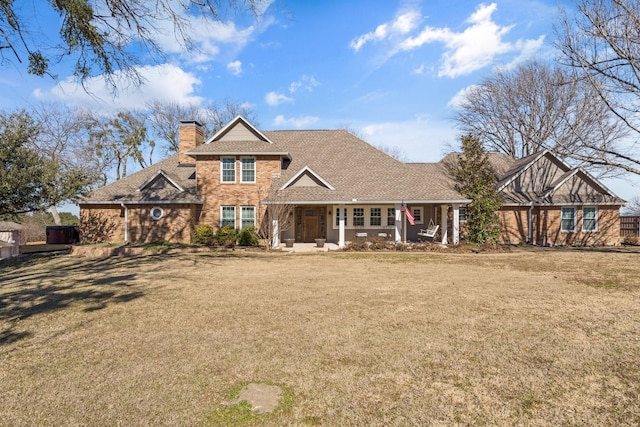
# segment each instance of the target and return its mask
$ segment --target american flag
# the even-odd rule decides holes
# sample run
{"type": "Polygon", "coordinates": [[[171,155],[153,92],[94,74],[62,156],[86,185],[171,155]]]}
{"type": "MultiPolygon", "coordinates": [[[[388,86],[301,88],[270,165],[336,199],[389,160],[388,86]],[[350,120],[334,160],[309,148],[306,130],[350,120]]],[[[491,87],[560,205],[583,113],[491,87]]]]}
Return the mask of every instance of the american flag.
{"type": "Polygon", "coordinates": [[[401,211],[404,212],[405,212],[407,219],[411,225],[415,225],[415,219],[413,214],[410,209],[408,209],[404,201],[403,200],[401,207],[401,211]]]}

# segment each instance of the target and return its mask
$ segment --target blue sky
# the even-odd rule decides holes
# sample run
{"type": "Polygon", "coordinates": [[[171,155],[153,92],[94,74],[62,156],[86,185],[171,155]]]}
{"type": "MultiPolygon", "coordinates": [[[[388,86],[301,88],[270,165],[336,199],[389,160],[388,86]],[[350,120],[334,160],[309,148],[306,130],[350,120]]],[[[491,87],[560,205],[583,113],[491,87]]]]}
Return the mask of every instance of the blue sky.
{"type": "MultiPolygon", "coordinates": [[[[409,1],[370,0],[348,1],[331,0],[321,1],[274,0],[265,2],[265,13],[258,22],[248,16],[228,15],[229,20],[209,26],[193,21],[194,38],[198,41],[198,51],[184,51],[165,30],[159,29],[158,40],[168,53],[166,63],[145,65],[140,71],[148,83],[139,89],[123,88],[115,99],[106,90],[100,77],[90,80],[87,85],[95,96],[89,96],[70,79],[71,69],[62,64],[57,71],[60,81],[30,76],[14,66],[4,66],[0,78],[0,108],[9,109],[45,101],[60,101],[101,111],[144,107],[147,100],[160,99],[187,103],[231,100],[252,107],[261,129],[319,129],[347,127],[374,145],[391,147],[401,152],[405,160],[421,162],[437,161],[452,147],[457,147],[458,133],[451,118],[454,114],[456,96],[499,67],[511,67],[530,58],[549,58],[554,55],[552,25],[560,6],[571,8],[571,2],[555,0],[498,0],[494,2],[439,0],[409,1]]],[[[621,197],[629,199],[638,192],[631,177],[604,182],[621,197]]],[[[57,18],[41,15],[42,24],[57,18]]]]}

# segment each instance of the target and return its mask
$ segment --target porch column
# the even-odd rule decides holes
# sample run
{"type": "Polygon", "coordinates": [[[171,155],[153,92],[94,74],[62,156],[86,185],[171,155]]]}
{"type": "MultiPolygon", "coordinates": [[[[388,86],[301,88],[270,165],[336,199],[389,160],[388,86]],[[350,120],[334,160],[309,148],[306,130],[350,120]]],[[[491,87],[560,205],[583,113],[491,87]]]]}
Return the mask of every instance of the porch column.
{"type": "Polygon", "coordinates": [[[345,247],[345,233],[346,213],[346,208],[343,204],[338,207],[339,211],[339,238],[338,245],[341,249],[345,247]]]}
{"type": "Polygon", "coordinates": [[[448,231],[447,228],[447,221],[448,205],[441,205],[441,227],[440,225],[442,237],[441,244],[446,244],[448,243],[447,236],[448,231]]]}
{"type": "Polygon", "coordinates": [[[276,219],[272,221],[272,248],[278,248],[280,244],[279,231],[279,223],[277,219],[276,219]]]}
{"type": "Polygon", "coordinates": [[[459,244],[459,210],[460,204],[452,204],[453,214],[453,230],[452,243],[456,245],[459,244]]]}
{"type": "Polygon", "coordinates": [[[400,244],[403,240],[406,241],[406,232],[405,227],[402,226],[402,220],[403,216],[401,210],[401,204],[395,204],[395,242],[400,244]],[[405,238],[404,240],[401,233],[405,233],[405,238]]]}

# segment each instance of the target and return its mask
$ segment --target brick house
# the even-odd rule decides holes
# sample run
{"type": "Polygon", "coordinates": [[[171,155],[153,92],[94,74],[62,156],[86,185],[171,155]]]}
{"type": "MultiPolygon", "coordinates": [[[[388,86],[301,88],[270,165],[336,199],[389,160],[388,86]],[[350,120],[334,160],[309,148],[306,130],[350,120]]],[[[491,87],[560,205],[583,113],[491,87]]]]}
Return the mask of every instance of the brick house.
{"type": "Polygon", "coordinates": [[[614,245],[620,242],[620,207],[625,203],[595,178],[580,168],[572,168],[549,151],[545,150],[522,159],[517,160],[500,153],[492,153],[488,156],[497,174],[498,188],[504,198],[504,204],[499,213],[502,223],[502,242],[512,243],[527,242],[532,244],[548,246],[563,245],[614,245]]]}
{"type": "MultiPolygon", "coordinates": [[[[237,117],[205,142],[200,124],[193,121],[181,121],[179,153],[149,167],[96,190],[80,203],[81,221],[98,220],[112,225],[111,241],[146,242],[161,239],[189,243],[195,224],[209,224],[216,228],[229,224],[237,229],[252,225],[263,231],[270,227],[274,246],[284,239],[293,239],[297,242],[312,242],[318,237],[342,246],[358,236],[381,237],[396,241],[414,241],[420,238],[420,230],[432,225],[440,226],[436,241],[457,244],[460,237],[460,225],[464,218],[464,206],[471,201],[457,192],[447,169],[447,157],[438,163],[402,163],[344,130],[260,131],[242,117],[237,117]],[[415,225],[410,225],[401,211],[403,202],[415,217],[415,225]]],[[[617,217],[617,210],[623,202],[583,171],[571,169],[546,151],[537,160],[517,161],[498,155],[490,155],[497,172],[499,185],[508,202],[500,213],[506,230],[503,236],[505,242],[521,241],[544,244],[567,244],[582,243],[617,244],[619,237],[606,225],[617,217]],[[531,182],[533,194],[538,194],[538,181],[528,179],[539,166],[553,166],[553,171],[541,183],[549,194],[541,194],[534,200],[529,193],[521,192],[522,183],[531,182]],[[574,224],[573,231],[565,230],[570,218],[574,224]],[[568,207],[573,207],[573,217],[569,215],[568,207]]]]}

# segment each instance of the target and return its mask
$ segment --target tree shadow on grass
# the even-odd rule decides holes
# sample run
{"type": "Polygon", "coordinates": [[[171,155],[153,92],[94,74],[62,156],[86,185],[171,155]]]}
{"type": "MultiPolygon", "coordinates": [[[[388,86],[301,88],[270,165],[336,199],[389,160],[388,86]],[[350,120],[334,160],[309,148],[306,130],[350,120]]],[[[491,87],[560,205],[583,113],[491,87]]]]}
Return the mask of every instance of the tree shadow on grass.
{"type": "Polygon", "coordinates": [[[158,257],[147,257],[131,258],[115,257],[98,259],[46,256],[33,256],[0,265],[0,346],[11,344],[31,336],[32,332],[15,329],[19,322],[37,316],[73,307],[79,308],[83,312],[88,313],[101,310],[112,304],[121,304],[130,302],[142,297],[146,294],[137,282],[140,269],[144,266],[156,264],[163,260],[158,257]]]}
{"type": "Polygon", "coordinates": [[[115,256],[99,258],[88,258],[49,254],[37,254],[0,261],[0,346],[13,343],[31,336],[31,331],[15,331],[15,326],[21,321],[37,316],[74,307],[85,313],[90,313],[104,309],[110,305],[128,303],[144,296],[149,285],[139,283],[139,272],[156,270],[169,260],[174,257],[190,266],[203,261],[210,267],[217,259],[260,256],[260,254],[223,253],[204,253],[196,255],[191,259],[180,254],[170,254],[139,256],[115,256]]]}

